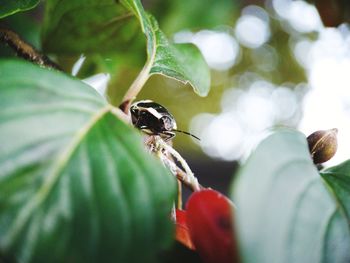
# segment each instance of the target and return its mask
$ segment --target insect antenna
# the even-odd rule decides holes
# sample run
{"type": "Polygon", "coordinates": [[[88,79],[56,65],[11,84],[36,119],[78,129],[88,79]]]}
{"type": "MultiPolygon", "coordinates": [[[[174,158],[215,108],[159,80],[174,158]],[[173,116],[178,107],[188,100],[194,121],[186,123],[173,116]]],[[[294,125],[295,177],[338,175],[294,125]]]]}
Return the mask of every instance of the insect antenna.
{"type": "Polygon", "coordinates": [[[196,136],[188,132],[180,130],[174,129],[172,131],[183,133],[187,135],[191,136],[196,139],[200,141],[200,140],[201,139],[196,136]]]}

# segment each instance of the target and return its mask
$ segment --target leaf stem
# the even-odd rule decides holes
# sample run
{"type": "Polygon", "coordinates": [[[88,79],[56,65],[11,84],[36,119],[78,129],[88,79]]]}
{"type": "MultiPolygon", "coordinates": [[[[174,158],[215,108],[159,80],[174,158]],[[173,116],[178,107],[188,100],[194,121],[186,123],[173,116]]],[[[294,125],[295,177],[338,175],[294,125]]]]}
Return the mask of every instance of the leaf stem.
{"type": "Polygon", "coordinates": [[[178,178],[177,181],[178,186],[177,201],[177,209],[181,210],[183,205],[182,198],[182,183],[178,178]]]}
{"type": "Polygon", "coordinates": [[[119,107],[123,112],[127,113],[133,100],[135,99],[137,95],[141,90],[147,81],[150,75],[150,71],[152,66],[152,60],[148,60],[141,71],[137,77],[131,85],[125,95],[120,106],[119,107]]]}

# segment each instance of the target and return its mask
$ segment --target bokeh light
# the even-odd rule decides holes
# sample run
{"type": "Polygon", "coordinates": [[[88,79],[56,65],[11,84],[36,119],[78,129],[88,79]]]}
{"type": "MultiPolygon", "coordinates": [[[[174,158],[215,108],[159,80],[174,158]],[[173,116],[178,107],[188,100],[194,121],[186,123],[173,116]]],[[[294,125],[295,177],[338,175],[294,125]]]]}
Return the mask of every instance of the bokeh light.
{"type": "Polygon", "coordinates": [[[236,40],[229,33],[221,31],[202,30],[196,33],[192,33],[189,31],[183,31],[179,32],[174,35],[174,39],[175,43],[192,43],[196,45],[201,51],[206,61],[211,68],[217,70],[226,70],[232,67],[236,62],[239,55],[239,46],[236,40]]]}
{"type": "Polygon", "coordinates": [[[303,105],[304,115],[300,124],[300,129],[306,133],[310,133],[317,129],[321,129],[338,128],[338,140],[339,142],[338,151],[334,158],[329,161],[326,165],[332,165],[348,159],[350,155],[350,140],[349,136],[350,132],[350,113],[349,109],[350,101],[350,90],[349,92],[350,76],[349,72],[350,64],[350,54],[349,43],[350,35],[348,30],[342,32],[338,29],[325,29],[320,32],[319,38],[310,46],[308,54],[309,59],[308,68],[308,78],[311,89],[304,99],[303,105]]]}
{"type": "MultiPolygon", "coordinates": [[[[272,83],[259,79],[255,79],[250,83],[249,87],[234,88],[226,90],[222,100],[222,113],[215,115],[201,114],[192,120],[191,131],[201,137],[201,145],[204,151],[212,157],[227,160],[245,159],[260,140],[266,136],[275,125],[291,126],[295,125],[297,120],[295,117],[300,115],[298,108],[298,98],[292,90],[283,86],[279,87],[275,87],[272,83]]],[[[240,83],[246,84],[246,79],[240,83]]],[[[242,79],[250,77],[242,76],[242,79]]]]}
{"type": "Polygon", "coordinates": [[[242,16],[238,20],[236,24],[235,30],[235,34],[239,42],[244,46],[250,48],[257,48],[267,42],[270,36],[269,18],[265,10],[259,7],[255,6],[249,6],[242,10],[242,16]]]}
{"type": "MultiPolygon", "coordinates": [[[[348,25],[342,25],[337,28],[324,28],[315,7],[303,1],[281,0],[270,0],[275,17],[271,18],[263,8],[255,6],[248,6],[244,8],[234,28],[235,36],[238,42],[243,46],[251,49],[249,56],[255,68],[262,72],[272,72],[278,69],[278,60],[284,58],[279,58],[274,46],[269,44],[272,33],[270,27],[271,19],[277,19],[280,23],[282,28],[289,34],[289,45],[290,51],[300,65],[305,70],[307,83],[288,83],[276,85],[269,79],[254,71],[245,71],[234,76],[233,86],[224,92],[221,103],[221,112],[214,114],[203,113],[196,116],[191,123],[191,132],[199,135],[202,140],[200,144],[204,152],[210,156],[225,160],[243,160],[261,140],[276,126],[291,127],[296,127],[307,135],[317,130],[333,128],[339,128],[339,150],[335,157],[325,165],[332,165],[348,159],[350,155],[350,124],[350,73],[350,31],[348,25]]],[[[205,45],[202,38],[198,36],[196,44],[208,53],[215,50],[214,46],[205,45]]],[[[230,66],[236,68],[235,63],[230,66]]]]}
{"type": "Polygon", "coordinates": [[[297,1],[293,0],[273,0],[272,3],[273,8],[280,18],[286,20],[292,28],[300,33],[305,33],[319,30],[323,27],[317,11],[314,6],[309,4],[304,1],[298,0],[297,1]]]}
{"type": "Polygon", "coordinates": [[[267,72],[270,72],[276,69],[278,62],[278,56],[275,49],[271,46],[265,44],[260,47],[253,50],[252,49],[251,58],[253,63],[259,70],[267,72]]]}

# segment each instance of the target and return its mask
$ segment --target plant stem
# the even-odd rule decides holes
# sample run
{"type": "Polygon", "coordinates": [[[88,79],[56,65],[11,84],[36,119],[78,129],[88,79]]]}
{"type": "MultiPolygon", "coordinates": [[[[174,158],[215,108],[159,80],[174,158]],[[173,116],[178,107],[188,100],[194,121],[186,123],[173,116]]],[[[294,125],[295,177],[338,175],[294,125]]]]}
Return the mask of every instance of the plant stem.
{"type": "Polygon", "coordinates": [[[198,183],[197,184],[193,184],[192,181],[188,180],[188,178],[187,174],[178,167],[177,166],[176,173],[177,171],[176,175],[177,179],[181,181],[183,184],[194,192],[197,191],[204,189],[206,187],[204,187],[198,183]]]}
{"type": "Polygon", "coordinates": [[[131,85],[125,95],[119,108],[126,113],[127,113],[133,100],[135,99],[137,95],[141,90],[147,81],[150,75],[150,71],[152,66],[151,60],[148,60],[141,71],[137,77],[131,85]]]}
{"type": "Polygon", "coordinates": [[[109,108],[111,113],[124,122],[128,124],[130,124],[130,118],[122,111],[118,108],[115,107],[111,105],[108,105],[109,108]]]}
{"type": "Polygon", "coordinates": [[[187,163],[181,155],[173,148],[161,139],[156,137],[155,141],[156,145],[160,146],[160,148],[165,150],[166,154],[163,153],[162,150],[158,150],[158,156],[176,177],[193,191],[198,191],[202,189],[203,187],[199,184],[197,179],[194,175],[187,163]],[[181,165],[185,171],[184,171],[177,166],[177,165],[166,155],[169,154],[179,161],[181,165]]]}
{"type": "Polygon", "coordinates": [[[178,196],[177,203],[177,209],[181,210],[182,208],[182,184],[180,180],[178,178],[177,182],[178,186],[178,194],[177,198],[178,196]]]}
{"type": "Polygon", "coordinates": [[[18,34],[11,30],[4,28],[0,28],[0,41],[6,44],[13,49],[16,53],[16,55],[26,60],[30,61],[43,67],[56,69],[61,71],[62,69],[55,63],[48,58],[48,57],[37,50],[31,45],[23,40],[18,34]]]}
{"type": "Polygon", "coordinates": [[[164,155],[162,154],[160,155],[158,155],[158,156],[166,167],[168,167],[172,174],[174,174],[179,181],[180,181],[187,187],[191,190],[194,191],[198,191],[205,188],[202,186],[197,182],[198,183],[193,183],[193,180],[180,168],[172,161],[164,155]]]}

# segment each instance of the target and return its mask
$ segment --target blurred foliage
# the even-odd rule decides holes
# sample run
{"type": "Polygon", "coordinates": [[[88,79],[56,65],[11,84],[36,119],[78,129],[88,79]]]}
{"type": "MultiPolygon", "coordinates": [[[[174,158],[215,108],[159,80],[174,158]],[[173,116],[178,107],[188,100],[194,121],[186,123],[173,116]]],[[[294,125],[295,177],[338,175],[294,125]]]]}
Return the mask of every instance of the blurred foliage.
{"type": "Polygon", "coordinates": [[[137,19],[130,10],[121,4],[116,4],[114,0],[95,1],[85,2],[87,1],[47,1],[42,32],[43,40],[43,48],[45,52],[52,53],[59,55],[74,55],[82,53],[87,55],[95,53],[100,54],[109,54],[117,52],[132,52],[142,47],[142,35],[139,29],[140,27],[137,19]]]}
{"type": "Polygon", "coordinates": [[[149,0],[144,2],[146,10],[147,9],[156,16],[163,30],[168,34],[172,34],[183,29],[198,30],[205,28],[214,28],[220,25],[226,24],[233,25],[234,20],[238,17],[239,9],[242,0],[204,0],[200,1],[196,0],[179,1],[165,0],[149,0]]]}
{"type": "MultiPolygon", "coordinates": [[[[37,8],[30,12],[26,12],[18,13],[14,15],[7,17],[4,19],[0,19],[0,26],[2,27],[9,28],[16,32],[26,41],[38,49],[41,49],[40,32],[41,34],[40,14],[41,8],[37,8]]],[[[15,54],[8,49],[4,44],[1,44],[0,53],[1,57],[8,56],[12,56],[15,54]]]]}
{"type": "Polygon", "coordinates": [[[291,37],[288,33],[284,31],[278,20],[272,18],[270,21],[271,23],[271,38],[266,44],[256,49],[251,49],[242,47],[241,61],[231,69],[231,75],[234,76],[248,72],[252,72],[267,80],[277,85],[288,83],[298,83],[306,81],[306,78],[304,69],[300,67],[289,47],[291,37]],[[267,53],[264,49],[266,47],[273,50],[271,51],[276,55],[269,60],[276,60],[272,70],[268,69],[259,63],[264,63],[264,59],[255,58],[257,55],[267,53]]]}

